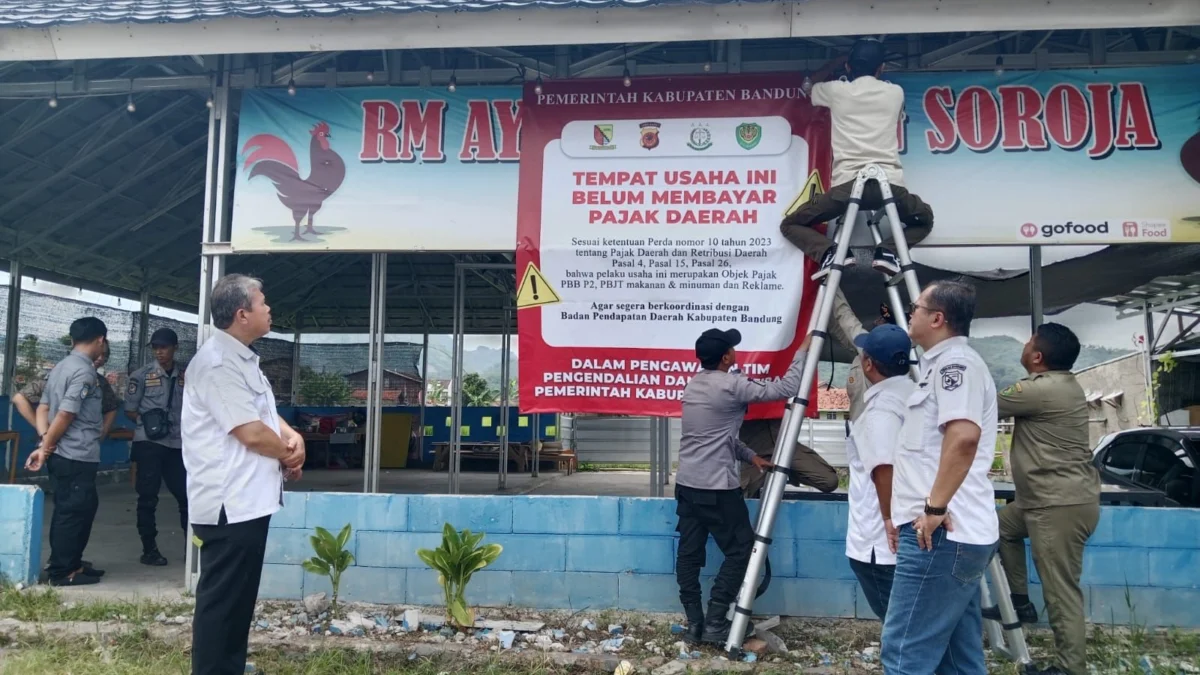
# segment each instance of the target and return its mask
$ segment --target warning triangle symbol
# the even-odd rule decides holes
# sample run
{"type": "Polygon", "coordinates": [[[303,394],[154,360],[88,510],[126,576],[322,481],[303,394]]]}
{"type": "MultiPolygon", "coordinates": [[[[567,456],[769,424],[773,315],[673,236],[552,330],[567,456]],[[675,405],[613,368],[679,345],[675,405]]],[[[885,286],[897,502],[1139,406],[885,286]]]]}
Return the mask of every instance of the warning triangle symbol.
{"type": "Polygon", "coordinates": [[[560,297],[536,266],[531,262],[527,267],[519,287],[516,297],[516,309],[521,309],[562,302],[560,297]]]}
{"type": "Polygon", "coordinates": [[[818,172],[814,169],[808,177],[804,185],[798,194],[786,210],[784,215],[787,216],[792,214],[802,206],[807,203],[818,195],[825,193],[818,172]]]}

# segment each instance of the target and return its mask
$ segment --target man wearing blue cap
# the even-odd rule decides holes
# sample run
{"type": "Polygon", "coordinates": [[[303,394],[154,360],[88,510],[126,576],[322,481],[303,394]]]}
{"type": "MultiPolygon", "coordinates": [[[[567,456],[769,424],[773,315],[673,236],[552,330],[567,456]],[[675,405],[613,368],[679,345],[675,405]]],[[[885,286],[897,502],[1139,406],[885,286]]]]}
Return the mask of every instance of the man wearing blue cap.
{"type": "Polygon", "coordinates": [[[886,616],[896,564],[896,529],[891,520],[892,467],[907,408],[907,400],[916,386],[909,376],[911,340],[904,330],[893,324],[882,324],[854,338],[854,343],[861,351],[861,374],[869,384],[864,395],[864,409],[852,424],[846,447],[850,472],[849,495],[849,516],[846,545],[846,554],[871,608],[881,620],[886,616]]]}
{"type": "MultiPolygon", "coordinates": [[[[898,86],[881,80],[886,53],[882,43],[873,39],[860,39],[854,44],[848,57],[839,57],[814,74],[810,98],[813,106],[830,108],[833,161],[831,181],[833,186],[827,193],[815,195],[786,214],[780,229],[785,237],[822,267],[814,278],[825,276],[832,264],[836,248],[827,236],[811,228],[845,214],[858,172],[870,164],[877,164],[886,174],[909,247],[914,245],[930,234],[933,224],[933,212],[929,205],[905,188],[899,152],[899,126],[905,103],[904,90],[898,86]],[[829,82],[823,82],[838,69],[845,69],[841,77],[829,82]]],[[[876,249],[872,267],[891,276],[900,273],[899,263],[893,251],[881,245],[876,249]]],[[[881,189],[873,180],[864,187],[862,208],[877,209],[883,206],[881,189]]],[[[848,257],[844,264],[854,265],[854,257],[848,257]]],[[[885,240],[890,239],[890,233],[885,232],[885,240]]]]}
{"type": "Polygon", "coordinates": [[[808,341],[807,337],[784,375],[776,381],[754,380],[730,370],[737,362],[736,348],[742,337],[736,329],[724,331],[714,328],[704,332],[694,346],[702,368],[683,389],[681,432],[676,488],[679,541],[676,569],[681,598],[689,624],[685,639],[693,643],[724,644],[732,627],[727,615],[745,574],[754,541],[754,531],[740,486],[739,463],[751,464],[764,471],[773,467],[769,460],[759,456],[739,440],[739,432],[748,404],[779,400],[798,394],[808,341]],[[706,563],[705,550],[710,533],[725,557],[714,581],[706,620],[702,602],[700,572],[706,563]]]}

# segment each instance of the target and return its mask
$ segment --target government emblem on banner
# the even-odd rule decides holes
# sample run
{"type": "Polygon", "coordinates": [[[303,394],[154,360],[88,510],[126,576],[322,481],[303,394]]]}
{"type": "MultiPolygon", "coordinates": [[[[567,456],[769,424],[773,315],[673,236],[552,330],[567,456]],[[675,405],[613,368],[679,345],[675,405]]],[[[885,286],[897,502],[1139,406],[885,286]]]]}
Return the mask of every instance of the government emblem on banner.
{"type": "Polygon", "coordinates": [[[712,138],[711,133],[707,126],[694,126],[690,133],[687,145],[692,149],[698,151],[706,150],[712,146],[712,138]]]}
{"type": "Polygon", "coordinates": [[[589,147],[593,150],[613,150],[617,146],[613,143],[614,133],[614,124],[595,124],[593,135],[594,144],[589,147]]]}
{"type": "Polygon", "coordinates": [[[645,122],[640,124],[641,133],[640,134],[640,143],[642,147],[648,150],[652,150],[659,145],[660,138],[659,133],[661,124],[657,122],[645,122]]]}
{"type": "Polygon", "coordinates": [[[742,123],[736,129],[736,137],[738,142],[744,149],[748,150],[752,149],[758,145],[762,137],[762,129],[760,125],[755,123],[742,123]]]}

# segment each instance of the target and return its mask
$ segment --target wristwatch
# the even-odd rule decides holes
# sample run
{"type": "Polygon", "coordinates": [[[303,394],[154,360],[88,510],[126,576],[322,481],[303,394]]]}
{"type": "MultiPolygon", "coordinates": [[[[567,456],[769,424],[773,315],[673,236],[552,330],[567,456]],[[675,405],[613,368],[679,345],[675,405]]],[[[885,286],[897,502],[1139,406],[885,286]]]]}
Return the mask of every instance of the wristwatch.
{"type": "Polygon", "coordinates": [[[925,501],[924,513],[927,515],[936,516],[944,516],[947,512],[947,507],[935,507],[931,505],[928,496],[925,501]]]}

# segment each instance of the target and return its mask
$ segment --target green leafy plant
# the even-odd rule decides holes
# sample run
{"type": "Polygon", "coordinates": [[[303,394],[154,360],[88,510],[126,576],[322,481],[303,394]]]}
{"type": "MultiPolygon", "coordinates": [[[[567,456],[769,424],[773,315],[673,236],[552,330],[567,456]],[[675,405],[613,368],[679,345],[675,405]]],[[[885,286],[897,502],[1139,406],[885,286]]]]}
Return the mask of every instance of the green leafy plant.
{"type": "Polygon", "coordinates": [[[441,546],[435,550],[419,549],[417,553],[421,560],[438,573],[439,585],[443,588],[446,606],[451,622],[462,628],[474,626],[474,610],[468,606],[465,596],[465,590],[473,574],[494,562],[502,552],[502,547],[497,544],[480,545],[485,533],[473,533],[469,530],[457,531],[447,522],[444,526],[441,546]]]}
{"type": "Polygon", "coordinates": [[[345,548],[351,536],[351,526],[347,523],[336,537],[323,527],[315,527],[316,534],[310,537],[315,556],[302,562],[302,568],[313,574],[329,577],[331,584],[332,593],[329,617],[333,617],[336,611],[341,577],[345,570],[354,563],[355,557],[345,548]]]}
{"type": "Polygon", "coordinates": [[[486,379],[478,373],[471,372],[464,375],[461,386],[462,403],[467,406],[482,407],[494,405],[499,396],[499,392],[491,388],[486,379]]]}
{"type": "Polygon", "coordinates": [[[350,403],[353,395],[353,391],[343,375],[333,372],[319,372],[304,366],[300,371],[299,378],[298,399],[301,404],[316,406],[338,406],[350,403]]]}

